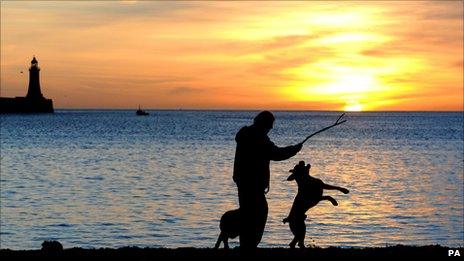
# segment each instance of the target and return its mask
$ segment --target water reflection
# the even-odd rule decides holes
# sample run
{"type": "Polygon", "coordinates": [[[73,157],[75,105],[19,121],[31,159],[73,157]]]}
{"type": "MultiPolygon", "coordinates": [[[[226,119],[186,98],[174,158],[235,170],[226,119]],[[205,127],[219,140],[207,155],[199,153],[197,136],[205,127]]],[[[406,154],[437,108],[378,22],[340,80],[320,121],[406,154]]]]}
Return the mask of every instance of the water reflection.
{"type": "MultiPolygon", "coordinates": [[[[232,137],[241,126],[248,124],[256,112],[151,112],[149,117],[134,117],[131,111],[84,112],[72,111],[60,111],[52,116],[1,116],[1,248],[38,248],[44,239],[58,239],[67,247],[116,247],[130,245],[160,247],[212,247],[217,239],[219,219],[223,212],[238,207],[236,189],[231,178],[235,144],[232,137]]],[[[350,189],[350,194],[339,198],[339,207],[334,207],[327,201],[308,211],[307,242],[322,246],[383,246],[387,243],[459,245],[463,243],[463,146],[462,113],[351,113],[347,123],[312,140],[294,160],[272,163],[271,191],[268,195],[270,211],[262,246],[285,247],[293,235],[281,221],[287,215],[297,188],[285,181],[289,169],[301,159],[312,163],[312,174],[330,183],[342,185],[350,189]]],[[[278,112],[275,128],[269,135],[279,145],[293,144],[309,133],[331,123],[338,113],[312,112],[278,112]]],[[[230,246],[237,245],[234,239],[230,246]]]]}

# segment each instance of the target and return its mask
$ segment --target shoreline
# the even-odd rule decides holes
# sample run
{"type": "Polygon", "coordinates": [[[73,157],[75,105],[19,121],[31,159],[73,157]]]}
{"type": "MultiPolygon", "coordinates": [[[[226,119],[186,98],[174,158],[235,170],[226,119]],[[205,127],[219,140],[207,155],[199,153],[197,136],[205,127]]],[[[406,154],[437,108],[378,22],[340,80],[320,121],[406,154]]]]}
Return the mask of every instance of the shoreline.
{"type": "MultiPolygon", "coordinates": [[[[186,248],[147,248],[133,247],[111,248],[87,249],[75,247],[67,249],[57,249],[21,250],[0,249],[0,256],[5,257],[48,257],[71,258],[110,257],[127,257],[144,259],[158,257],[240,257],[239,248],[227,249],[197,248],[184,247],[186,248]]],[[[321,248],[317,247],[304,249],[274,248],[259,248],[255,255],[259,257],[269,258],[306,257],[334,257],[338,256],[359,257],[372,257],[377,256],[402,257],[406,256],[423,257],[448,257],[450,249],[456,253],[456,249],[460,254],[464,254],[464,247],[453,248],[439,245],[418,246],[396,245],[395,246],[355,248],[345,248],[335,247],[321,248]]]]}

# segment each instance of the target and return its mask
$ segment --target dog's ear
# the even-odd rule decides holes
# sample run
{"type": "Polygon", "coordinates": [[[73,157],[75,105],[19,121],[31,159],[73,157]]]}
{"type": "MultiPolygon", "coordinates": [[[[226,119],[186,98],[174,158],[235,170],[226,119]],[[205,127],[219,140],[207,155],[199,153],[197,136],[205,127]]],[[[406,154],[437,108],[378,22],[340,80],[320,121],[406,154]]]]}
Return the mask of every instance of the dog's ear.
{"type": "Polygon", "coordinates": [[[295,169],[288,170],[290,171],[288,172],[292,173],[287,179],[287,181],[290,181],[295,179],[294,175],[296,175],[294,173],[295,169]]]}

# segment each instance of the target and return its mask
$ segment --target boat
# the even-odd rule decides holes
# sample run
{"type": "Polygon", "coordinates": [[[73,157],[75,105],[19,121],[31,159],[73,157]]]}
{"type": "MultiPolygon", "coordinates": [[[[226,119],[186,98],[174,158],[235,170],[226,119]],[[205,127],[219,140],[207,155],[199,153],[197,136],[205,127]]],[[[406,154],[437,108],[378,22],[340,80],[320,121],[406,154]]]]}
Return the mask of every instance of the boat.
{"type": "Polygon", "coordinates": [[[149,115],[149,113],[141,109],[139,105],[138,111],[137,109],[136,114],[138,116],[144,116],[149,115]]]}

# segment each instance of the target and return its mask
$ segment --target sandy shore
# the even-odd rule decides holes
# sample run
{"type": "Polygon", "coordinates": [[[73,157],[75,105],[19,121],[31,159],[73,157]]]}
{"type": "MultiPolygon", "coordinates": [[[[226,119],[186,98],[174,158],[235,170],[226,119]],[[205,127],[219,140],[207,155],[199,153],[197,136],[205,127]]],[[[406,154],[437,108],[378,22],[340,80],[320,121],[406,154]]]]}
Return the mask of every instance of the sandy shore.
{"type": "MultiPolygon", "coordinates": [[[[74,258],[94,258],[107,257],[114,258],[118,257],[140,260],[144,260],[159,257],[213,257],[217,258],[226,257],[240,257],[239,249],[233,249],[227,250],[221,249],[217,250],[205,248],[179,248],[175,249],[159,248],[152,248],[124,247],[123,248],[113,249],[108,248],[92,249],[73,248],[61,250],[14,250],[4,249],[0,250],[0,256],[5,257],[43,257],[74,258]]],[[[258,249],[256,255],[265,258],[321,257],[406,257],[447,257],[450,249],[458,250],[463,255],[464,248],[450,248],[437,245],[432,246],[390,246],[378,248],[340,248],[336,247],[322,248],[293,249],[275,248],[264,248],[258,249]]]]}

